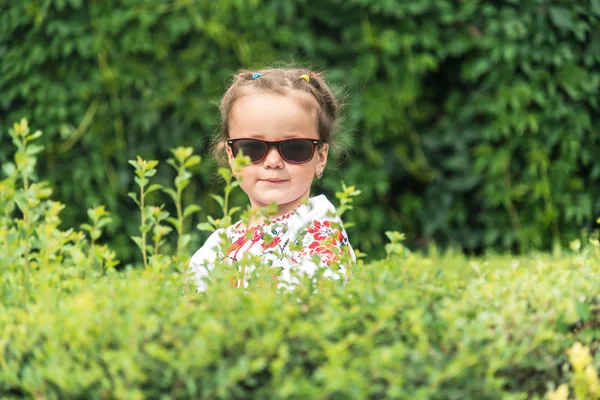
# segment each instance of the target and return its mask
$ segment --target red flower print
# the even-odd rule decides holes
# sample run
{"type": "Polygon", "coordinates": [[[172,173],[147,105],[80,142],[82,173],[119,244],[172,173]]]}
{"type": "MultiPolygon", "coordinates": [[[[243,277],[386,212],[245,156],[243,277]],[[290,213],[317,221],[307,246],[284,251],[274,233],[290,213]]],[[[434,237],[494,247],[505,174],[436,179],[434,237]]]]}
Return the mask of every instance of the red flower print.
{"type": "Polygon", "coordinates": [[[334,252],[330,249],[326,247],[322,246],[321,247],[317,249],[317,253],[320,257],[322,262],[328,265],[332,263],[336,258],[334,252]]]}
{"type": "Polygon", "coordinates": [[[241,235],[237,240],[233,242],[227,251],[226,254],[229,255],[233,252],[239,250],[244,244],[247,240],[245,237],[246,236],[241,235]]]}
{"type": "Polygon", "coordinates": [[[329,220],[322,222],[315,220],[312,224],[307,230],[308,233],[313,235],[314,240],[321,241],[326,240],[328,236],[332,234],[331,224],[329,220]]]}
{"type": "Polygon", "coordinates": [[[327,235],[325,233],[321,232],[318,232],[313,235],[314,240],[321,241],[323,241],[327,239],[327,235]]]}
{"type": "Polygon", "coordinates": [[[262,249],[264,250],[271,249],[275,247],[281,242],[281,238],[279,237],[275,237],[269,242],[263,241],[262,245],[262,249]]]}
{"type": "Polygon", "coordinates": [[[310,252],[310,256],[315,255],[319,255],[322,262],[328,265],[335,261],[336,257],[334,251],[329,247],[321,244],[317,242],[312,242],[309,246],[310,252]]]}
{"type": "Polygon", "coordinates": [[[308,233],[313,234],[319,232],[320,226],[320,222],[318,221],[314,221],[312,225],[307,229],[308,233]]]}
{"type": "Polygon", "coordinates": [[[256,242],[262,238],[262,233],[260,229],[256,228],[254,230],[253,236],[251,240],[252,242],[256,242]]]}

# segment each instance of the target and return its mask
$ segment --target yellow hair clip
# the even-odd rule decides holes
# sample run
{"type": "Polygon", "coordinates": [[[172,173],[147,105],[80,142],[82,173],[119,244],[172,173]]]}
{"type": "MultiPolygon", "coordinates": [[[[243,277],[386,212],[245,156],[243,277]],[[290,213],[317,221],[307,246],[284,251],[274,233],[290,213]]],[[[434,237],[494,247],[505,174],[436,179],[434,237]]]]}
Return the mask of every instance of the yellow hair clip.
{"type": "Polygon", "coordinates": [[[309,76],[305,74],[306,75],[302,75],[299,77],[303,79],[307,82],[311,81],[310,80],[310,77],[309,76]]]}

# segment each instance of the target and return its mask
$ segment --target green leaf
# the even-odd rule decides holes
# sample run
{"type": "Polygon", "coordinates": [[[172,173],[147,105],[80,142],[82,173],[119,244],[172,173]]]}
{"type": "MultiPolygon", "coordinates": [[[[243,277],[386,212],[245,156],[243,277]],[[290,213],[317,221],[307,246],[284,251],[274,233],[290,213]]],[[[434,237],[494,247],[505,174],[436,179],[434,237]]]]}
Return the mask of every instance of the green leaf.
{"type": "Polygon", "coordinates": [[[575,308],[577,316],[584,322],[585,322],[589,321],[590,315],[589,305],[587,303],[583,302],[576,302],[575,308]]]}
{"type": "Polygon", "coordinates": [[[191,156],[185,163],[184,166],[187,168],[189,168],[196,165],[201,163],[201,157],[197,155],[193,155],[195,156],[191,156]]]}
{"type": "Polygon", "coordinates": [[[101,237],[101,230],[99,229],[93,229],[90,233],[90,238],[91,236],[92,240],[96,240],[101,237]]]}
{"type": "Polygon", "coordinates": [[[184,177],[180,176],[179,176],[175,178],[175,185],[178,190],[183,191],[189,184],[189,180],[184,177]]]}
{"type": "Polygon", "coordinates": [[[480,57],[478,58],[473,58],[471,62],[465,64],[462,69],[462,78],[469,81],[475,81],[480,77],[488,72],[493,66],[493,61],[488,57],[480,57]]]}
{"type": "Polygon", "coordinates": [[[192,214],[193,213],[201,211],[202,208],[200,206],[192,204],[193,205],[188,205],[185,209],[183,215],[184,218],[192,214]]]}
{"type": "Polygon", "coordinates": [[[224,208],[224,201],[223,197],[220,196],[215,194],[210,194],[210,196],[214,199],[215,199],[222,209],[224,208]]]}
{"type": "Polygon", "coordinates": [[[169,158],[167,161],[167,165],[168,164],[174,167],[174,169],[178,170],[179,168],[179,167],[173,159],[169,158]]]}
{"type": "Polygon", "coordinates": [[[154,191],[163,189],[162,185],[157,184],[153,184],[146,190],[146,194],[148,194],[154,191]]]}
{"type": "Polygon", "coordinates": [[[138,246],[140,250],[143,250],[142,239],[141,237],[135,236],[130,238],[138,245],[138,246]]]}
{"type": "Polygon", "coordinates": [[[549,15],[552,22],[556,27],[562,30],[569,30],[569,31],[573,30],[574,25],[573,20],[573,16],[571,10],[567,9],[567,8],[555,6],[556,7],[549,7],[549,15]]]}
{"type": "Polygon", "coordinates": [[[148,182],[148,179],[144,178],[135,177],[134,180],[138,185],[138,186],[142,188],[146,186],[148,182]]]}
{"type": "Polygon", "coordinates": [[[241,210],[241,207],[233,207],[228,211],[228,215],[231,216],[233,216],[235,213],[241,210]]]}
{"type": "Polygon", "coordinates": [[[590,8],[592,13],[596,15],[598,17],[600,17],[600,0],[590,0],[591,7],[590,8]]]}
{"type": "Polygon", "coordinates": [[[175,156],[178,161],[183,162],[183,161],[191,156],[193,152],[193,148],[191,147],[186,147],[180,146],[175,149],[170,149],[171,153],[175,156]]]}
{"type": "Polygon", "coordinates": [[[557,75],[557,79],[560,84],[567,92],[572,98],[576,98],[582,85],[589,82],[589,76],[588,72],[584,69],[576,65],[568,64],[561,67],[558,71],[557,75]]]}
{"type": "Polygon", "coordinates": [[[206,222],[202,223],[200,223],[196,226],[198,230],[203,231],[214,232],[215,230],[215,228],[210,224],[206,222]]]}
{"type": "Polygon", "coordinates": [[[26,153],[27,155],[32,156],[37,154],[44,150],[44,146],[38,145],[29,145],[26,149],[26,153]]]}
{"type": "Polygon", "coordinates": [[[97,214],[96,209],[88,209],[87,211],[87,215],[90,220],[95,221],[98,219],[98,215],[97,214]]]}
{"type": "Polygon", "coordinates": [[[7,162],[2,165],[2,170],[5,175],[9,177],[15,175],[17,170],[16,169],[15,164],[8,162],[7,162]]]}
{"type": "Polygon", "coordinates": [[[108,224],[112,223],[112,218],[108,217],[107,217],[100,219],[101,220],[97,223],[97,227],[100,229],[107,225],[108,224]]]}
{"type": "MultiPolygon", "coordinates": [[[[148,160],[146,170],[149,172],[155,168],[158,164],[159,162],[156,160],[148,160]]],[[[150,174],[149,176],[151,176],[150,174]]]]}
{"type": "Polygon", "coordinates": [[[163,191],[169,195],[176,204],[177,201],[177,194],[173,189],[169,188],[163,188],[163,191]]]}
{"type": "Polygon", "coordinates": [[[129,192],[128,195],[131,199],[132,198],[137,205],[140,206],[140,204],[138,200],[137,199],[137,193],[133,192],[129,192]]]}
{"type": "Polygon", "coordinates": [[[219,175],[226,181],[230,180],[232,175],[232,173],[230,169],[226,168],[219,168],[218,171],[219,175]]]}
{"type": "Polygon", "coordinates": [[[171,218],[167,218],[167,222],[168,222],[174,227],[177,229],[179,228],[179,223],[178,219],[177,219],[173,217],[169,217],[171,218]]]}
{"type": "Polygon", "coordinates": [[[183,248],[186,248],[187,246],[190,242],[192,238],[193,237],[189,234],[184,234],[181,241],[183,248]]]}
{"type": "Polygon", "coordinates": [[[37,131],[27,137],[28,142],[29,141],[32,141],[42,136],[42,131],[38,130],[37,131]]]}

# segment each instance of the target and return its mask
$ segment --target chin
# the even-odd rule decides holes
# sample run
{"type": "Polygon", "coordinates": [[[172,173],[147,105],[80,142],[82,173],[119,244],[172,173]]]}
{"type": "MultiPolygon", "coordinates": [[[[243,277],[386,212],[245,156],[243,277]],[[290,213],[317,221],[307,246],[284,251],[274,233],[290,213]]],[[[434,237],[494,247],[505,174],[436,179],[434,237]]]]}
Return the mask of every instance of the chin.
{"type": "Polygon", "coordinates": [[[259,196],[255,197],[257,201],[263,204],[268,205],[272,203],[276,203],[279,207],[280,206],[292,203],[298,200],[298,197],[290,198],[286,198],[281,195],[277,193],[271,193],[273,194],[259,196]]]}
{"type": "Polygon", "coordinates": [[[283,205],[288,203],[290,202],[285,199],[281,199],[283,198],[280,196],[262,196],[258,198],[258,201],[263,204],[268,205],[272,203],[276,203],[278,206],[283,205]]]}

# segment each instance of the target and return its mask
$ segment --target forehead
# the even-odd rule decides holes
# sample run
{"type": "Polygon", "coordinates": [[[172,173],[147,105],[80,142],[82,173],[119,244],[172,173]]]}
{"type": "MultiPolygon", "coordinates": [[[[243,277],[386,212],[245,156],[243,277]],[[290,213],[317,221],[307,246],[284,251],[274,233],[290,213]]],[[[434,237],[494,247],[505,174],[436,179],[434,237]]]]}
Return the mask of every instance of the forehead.
{"type": "Polygon", "coordinates": [[[317,138],[318,134],[316,114],[313,107],[316,101],[311,99],[309,95],[302,93],[292,93],[285,95],[254,92],[250,92],[237,100],[231,112],[229,120],[229,138],[250,137],[262,137],[272,139],[284,137],[304,137],[317,138]]]}

